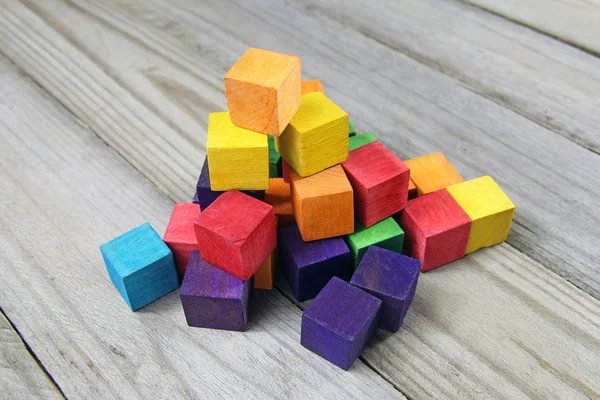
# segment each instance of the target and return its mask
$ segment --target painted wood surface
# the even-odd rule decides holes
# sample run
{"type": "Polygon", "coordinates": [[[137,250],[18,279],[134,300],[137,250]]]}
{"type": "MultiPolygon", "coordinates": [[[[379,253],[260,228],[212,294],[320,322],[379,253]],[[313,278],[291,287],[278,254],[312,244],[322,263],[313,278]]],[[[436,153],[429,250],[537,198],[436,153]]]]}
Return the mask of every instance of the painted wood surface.
{"type": "Polygon", "coordinates": [[[302,89],[302,95],[309,93],[316,92],[320,92],[324,94],[325,94],[321,81],[318,79],[312,79],[310,80],[306,80],[302,81],[301,85],[302,89]]]}
{"type": "Polygon", "coordinates": [[[244,334],[189,328],[186,323],[178,294],[174,292],[137,313],[129,310],[108,279],[98,248],[100,243],[145,221],[152,223],[160,233],[164,231],[174,203],[158,190],[63,108],[0,57],[0,189],[4,194],[0,199],[0,300],[3,310],[18,328],[32,350],[68,398],[209,398],[354,397],[363,398],[373,395],[384,398],[403,397],[400,393],[363,363],[357,363],[349,374],[316,357],[307,359],[309,352],[300,345],[301,313],[277,291],[257,292],[250,310],[248,331],[244,334]]]}
{"type": "Polygon", "coordinates": [[[541,0],[507,0],[503,1],[483,0],[462,0],[495,13],[553,37],[557,38],[596,55],[600,55],[600,44],[597,40],[600,36],[600,3],[596,0],[556,0],[549,2],[541,0]]]}
{"type": "MultiPolygon", "coordinates": [[[[551,40],[539,40],[529,31],[479,13],[447,12],[448,2],[435,2],[435,10],[413,18],[428,29],[420,42],[421,62],[439,71],[485,83],[484,88],[507,96],[506,105],[554,131],[543,128],[457,85],[451,80],[403,56],[361,34],[327,20],[304,9],[282,4],[207,2],[199,14],[197,2],[47,2],[26,1],[29,9],[9,0],[0,16],[0,48],[156,185],[179,201],[189,201],[189,187],[196,181],[203,158],[202,132],[206,129],[206,112],[225,109],[220,80],[233,61],[252,42],[273,48],[292,49],[313,65],[305,70],[307,77],[322,77],[327,93],[349,112],[360,129],[371,129],[403,159],[442,149],[467,179],[488,173],[493,175],[520,208],[509,242],[529,256],[506,244],[477,252],[448,267],[424,275],[403,328],[396,336],[378,335],[377,345],[368,349],[363,358],[380,373],[414,397],[443,397],[488,396],[497,398],[598,396],[598,302],[545,269],[552,269],[597,296],[597,248],[593,239],[598,236],[598,162],[594,155],[557,136],[555,126],[573,127],[568,132],[593,132],[598,123],[588,123],[593,116],[597,69],[593,59],[551,40]],[[240,36],[220,27],[225,14],[240,36]],[[319,33],[319,39],[307,44],[304,29],[319,33]],[[214,52],[207,31],[219,38],[219,52],[214,52]],[[579,213],[557,205],[575,200],[579,213]],[[328,42],[344,48],[332,59],[328,42]],[[522,33],[528,39],[513,52],[515,42],[522,33]],[[467,54],[462,50],[484,51],[485,58],[467,54]],[[577,100],[565,107],[565,93],[577,100]],[[459,40],[455,32],[468,32],[467,39],[459,40]],[[260,34],[266,23],[271,27],[271,34],[260,34]],[[504,54],[512,64],[510,68],[497,54],[504,54]],[[429,41],[442,25],[446,31],[429,41]],[[579,76],[578,80],[564,81],[563,76],[579,76]],[[477,47],[470,41],[482,38],[477,47]]],[[[32,336],[43,319],[32,322],[22,307],[19,320],[32,336]]],[[[414,28],[416,23],[392,24],[389,31],[414,28]]],[[[73,355],[62,335],[52,342],[73,355]]],[[[85,392],[90,387],[70,379],[68,384],[85,392]]],[[[125,380],[118,374],[110,383],[120,386],[125,380]]],[[[397,8],[387,7],[385,16],[399,14],[397,8]]],[[[159,215],[153,210],[153,218],[169,218],[167,209],[159,215]]],[[[90,332],[73,332],[77,337],[90,338],[90,332]]],[[[394,38],[412,38],[409,31],[406,35],[394,34],[394,38]]],[[[150,363],[142,371],[146,373],[157,365],[150,363]]],[[[290,309],[277,301],[270,306],[290,309]]],[[[86,383],[99,381],[90,374],[86,383]]],[[[108,355],[100,353],[101,366],[108,355]]],[[[130,393],[128,380],[122,389],[130,393]]],[[[11,283],[13,290],[25,290],[11,283]]]]}
{"type": "Polygon", "coordinates": [[[7,399],[64,399],[62,395],[28,351],[25,345],[20,337],[3,314],[0,313],[0,397],[7,399]]]}
{"type": "MultiPolygon", "coordinates": [[[[593,239],[600,234],[600,162],[595,155],[556,135],[538,118],[533,122],[460,86],[443,75],[403,55],[348,28],[340,35],[340,24],[291,5],[281,4],[268,7],[260,2],[238,4],[231,1],[203,3],[202,18],[198,17],[197,4],[186,0],[167,2],[72,2],[27,0],[28,9],[14,0],[7,0],[0,27],[0,47],[106,141],[176,201],[189,201],[189,183],[195,182],[203,157],[202,131],[206,129],[206,112],[226,109],[221,85],[223,74],[249,45],[292,50],[303,58],[306,77],[320,77],[329,95],[354,117],[358,128],[373,130],[402,160],[436,151],[443,151],[467,180],[490,173],[519,207],[508,243],[580,287],[600,298],[600,250],[593,239]],[[297,39],[298,31],[316,31],[325,42],[339,41],[344,51],[331,60],[329,47],[297,39]],[[217,27],[224,15],[236,26],[238,36],[217,27]],[[261,34],[264,25],[285,19],[290,25],[272,24],[273,35],[261,34]],[[580,212],[574,214],[561,205],[576,198],[580,212]],[[203,32],[209,31],[219,39],[219,53],[211,50],[214,43],[203,32]],[[546,200],[541,208],[538,194],[543,193],[546,200]],[[142,148],[129,146],[133,137],[142,148]],[[115,48],[122,49],[117,56],[109,56],[115,48]],[[582,233],[578,235],[564,235],[565,231],[582,233]],[[81,40],[91,36],[96,40],[81,40]]],[[[485,15],[469,15],[476,22],[462,21],[463,9],[440,15],[430,9],[425,15],[439,15],[433,22],[421,15],[429,32],[438,30],[438,21],[448,21],[447,31],[437,37],[444,46],[428,47],[430,56],[451,52],[452,60],[430,64],[440,71],[452,71],[453,59],[463,60],[459,70],[469,71],[469,76],[481,76],[471,69],[474,61],[489,59],[461,51],[501,42],[515,65],[503,65],[495,80],[484,79],[499,94],[513,76],[522,76],[511,91],[535,100],[520,102],[515,110],[526,116],[526,106],[543,104],[555,121],[577,112],[568,120],[575,124],[595,115],[597,96],[594,81],[600,65],[558,43],[531,39],[513,53],[514,36],[530,34],[487,19],[485,15]],[[465,38],[458,45],[448,41],[464,24],[469,40],[483,36],[489,40],[474,48],[465,38]],[[536,70],[525,75],[505,75],[507,69],[513,71],[522,59],[536,70]],[[560,88],[555,107],[545,101],[554,95],[536,88],[560,88]],[[479,26],[478,17],[494,29],[470,33],[479,26]],[[565,105],[565,95],[586,100],[565,105]],[[580,79],[565,84],[563,76],[576,76],[580,79]],[[546,54],[558,57],[562,62],[552,61],[546,54]],[[584,80],[575,90],[569,85],[584,80]]],[[[501,59],[494,58],[479,67],[493,72],[501,59]]],[[[599,123],[587,124],[577,132],[594,132],[599,123]]],[[[412,22],[389,28],[414,27],[412,22]]],[[[399,12],[390,6],[385,15],[399,12]]],[[[409,32],[394,37],[412,37],[409,32]]]]}
{"type": "Polygon", "coordinates": [[[198,204],[194,203],[184,203],[180,202],[175,204],[164,234],[163,239],[172,252],[178,275],[181,279],[184,275],[192,250],[198,250],[198,244],[195,233],[194,224],[194,220],[200,213],[200,208],[198,204]]]}
{"type": "Polygon", "coordinates": [[[404,161],[410,169],[410,179],[416,187],[417,195],[424,195],[445,188],[450,185],[462,182],[465,180],[445,156],[441,152],[437,152],[404,161]]]}
{"type": "Polygon", "coordinates": [[[295,223],[291,198],[291,187],[289,183],[285,182],[283,178],[270,178],[270,187],[265,191],[264,202],[273,206],[274,212],[278,219],[279,226],[287,226],[295,223]]]}

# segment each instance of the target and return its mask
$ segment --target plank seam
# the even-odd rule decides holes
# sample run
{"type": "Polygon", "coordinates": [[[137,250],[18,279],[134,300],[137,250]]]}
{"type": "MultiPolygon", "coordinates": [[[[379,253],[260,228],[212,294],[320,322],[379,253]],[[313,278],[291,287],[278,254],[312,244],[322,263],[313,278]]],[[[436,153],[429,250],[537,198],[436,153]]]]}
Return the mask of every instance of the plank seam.
{"type": "Polygon", "coordinates": [[[0,312],[6,319],[12,328],[18,336],[22,342],[28,352],[35,361],[39,367],[64,399],[68,399],[67,398],[61,388],[49,372],[45,367],[29,345],[16,326],[5,312],[1,306],[0,308],[0,312]]]}

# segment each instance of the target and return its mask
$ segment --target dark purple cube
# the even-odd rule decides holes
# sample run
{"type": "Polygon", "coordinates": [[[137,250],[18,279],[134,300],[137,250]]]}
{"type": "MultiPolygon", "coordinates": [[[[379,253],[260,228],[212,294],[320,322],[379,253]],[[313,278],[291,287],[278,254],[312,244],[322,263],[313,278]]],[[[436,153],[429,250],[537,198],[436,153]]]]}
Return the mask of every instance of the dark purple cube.
{"type": "Polygon", "coordinates": [[[194,193],[193,200],[192,202],[196,204],[199,204],[198,194],[196,190],[194,193]]]}
{"type": "Polygon", "coordinates": [[[346,281],[350,280],[352,268],[352,261],[349,249],[343,238],[339,237],[313,241],[304,242],[297,226],[293,225],[279,230],[279,265],[291,288],[293,294],[297,301],[304,301],[314,298],[329,281],[332,277],[336,276],[346,281]]]}
{"type": "MultiPolygon", "coordinates": [[[[196,193],[197,201],[200,205],[201,210],[205,209],[224,192],[222,191],[211,191],[208,162],[206,157],[198,181],[196,189],[196,193]]],[[[246,190],[242,192],[261,201],[264,201],[264,190],[246,190]]]]}
{"type": "Polygon", "coordinates": [[[250,292],[253,285],[253,280],[243,281],[207,262],[201,258],[198,251],[192,251],[180,291],[180,296],[188,326],[237,331],[244,331],[246,327],[250,292]]]}
{"type": "Polygon", "coordinates": [[[301,338],[301,344],[305,347],[341,368],[348,370],[359,356],[362,351],[375,331],[382,302],[377,298],[334,276],[304,312],[302,317],[301,338]]]}
{"type": "Polygon", "coordinates": [[[415,294],[422,261],[375,246],[371,246],[364,255],[350,282],[353,285],[379,298],[382,302],[381,314],[378,327],[396,333],[400,328],[411,304],[415,294]]]}

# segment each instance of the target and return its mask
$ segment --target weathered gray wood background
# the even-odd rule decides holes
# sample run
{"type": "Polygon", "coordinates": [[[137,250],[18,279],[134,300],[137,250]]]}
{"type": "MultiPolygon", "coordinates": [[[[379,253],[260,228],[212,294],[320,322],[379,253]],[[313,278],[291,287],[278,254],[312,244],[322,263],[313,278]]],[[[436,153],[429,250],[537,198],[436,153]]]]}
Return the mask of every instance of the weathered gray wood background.
{"type": "Polygon", "coordinates": [[[600,127],[600,4],[597,0],[557,1],[415,0],[364,2],[357,0],[219,1],[167,0],[0,0],[0,308],[0,397],[13,398],[335,398],[600,398],[600,127]],[[225,109],[222,75],[249,45],[301,55],[305,78],[321,78],[330,97],[348,111],[358,129],[373,131],[402,158],[442,150],[468,179],[487,173],[495,177],[518,206],[508,243],[478,252],[421,277],[416,297],[403,329],[393,336],[380,333],[350,372],[343,372],[299,345],[301,305],[291,302],[285,285],[255,297],[249,331],[244,334],[187,328],[176,292],[133,314],[127,309],[107,277],[98,248],[101,243],[147,220],[163,233],[174,201],[190,201],[203,159],[208,112],[225,109]]]}

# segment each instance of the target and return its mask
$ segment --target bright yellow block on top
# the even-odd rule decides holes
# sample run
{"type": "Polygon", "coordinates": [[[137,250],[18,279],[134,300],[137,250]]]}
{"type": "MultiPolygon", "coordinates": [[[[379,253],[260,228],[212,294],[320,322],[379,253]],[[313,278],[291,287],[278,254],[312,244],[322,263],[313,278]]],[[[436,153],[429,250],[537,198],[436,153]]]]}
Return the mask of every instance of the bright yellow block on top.
{"type": "Polygon", "coordinates": [[[485,176],[449,186],[447,190],[472,220],[472,224],[466,251],[467,255],[481,248],[491,246],[505,241],[510,229],[511,223],[516,207],[504,192],[490,176],[485,176]]]}
{"type": "Polygon", "coordinates": [[[348,158],[348,114],[321,92],[312,92],[302,96],[302,105],[282,134],[275,139],[276,149],[300,176],[305,177],[317,173],[342,162],[348,158]]]}
{"type": "Polygon", "coordinates": [[[220,191],[235,189],[244,190],[263,190],[269,188],[268,136],[260,133],[235,126],[231,121],[228,112],[214,112],[209,114],[208,126],[207,151],[211,190],[220,191]]]}

